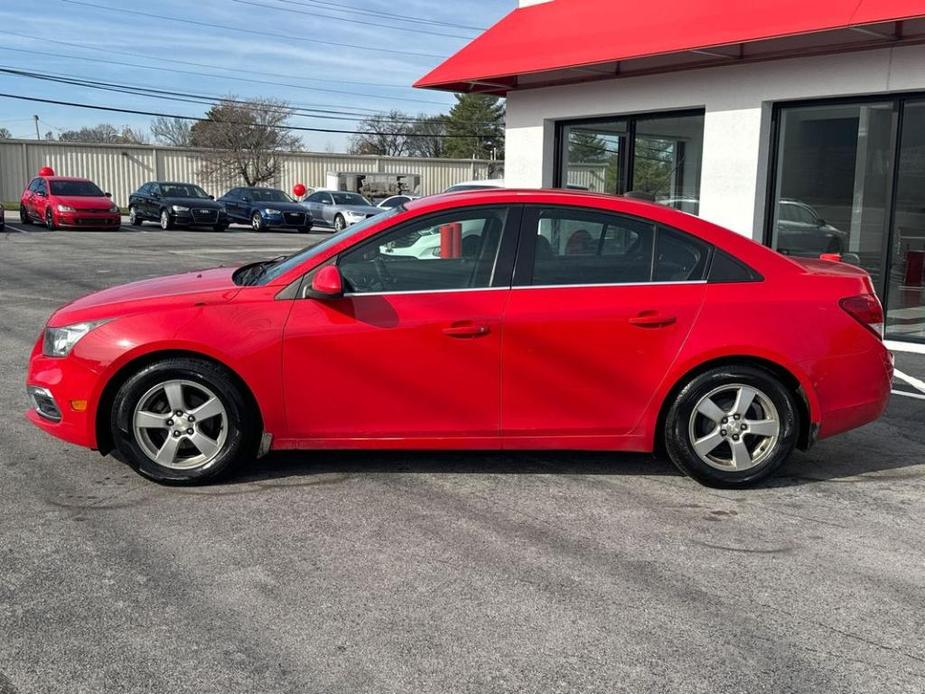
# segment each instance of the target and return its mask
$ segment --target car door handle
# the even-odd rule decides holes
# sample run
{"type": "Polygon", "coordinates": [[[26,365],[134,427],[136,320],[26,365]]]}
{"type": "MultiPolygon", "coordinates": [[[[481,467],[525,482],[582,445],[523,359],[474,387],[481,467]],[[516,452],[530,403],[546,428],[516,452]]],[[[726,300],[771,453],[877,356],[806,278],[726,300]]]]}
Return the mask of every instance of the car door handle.
{"type": "Polygon", "coordinates": [[[660,327],[666,327],[675,323],[677,319],[675,316],[661,314],[655,311],[644,311],[634,317],[629,319],[629,323],[636,326],[649,328],[660,327]]]}
{"type": "Polygon", "coordinates": [[[484,336],[489,334],[490,330],[488,326],[476,324],[470,321],[463,321],[454,323],[442,330],[444,334],[451,337],[464,338],[468,338],[484,336]]]}

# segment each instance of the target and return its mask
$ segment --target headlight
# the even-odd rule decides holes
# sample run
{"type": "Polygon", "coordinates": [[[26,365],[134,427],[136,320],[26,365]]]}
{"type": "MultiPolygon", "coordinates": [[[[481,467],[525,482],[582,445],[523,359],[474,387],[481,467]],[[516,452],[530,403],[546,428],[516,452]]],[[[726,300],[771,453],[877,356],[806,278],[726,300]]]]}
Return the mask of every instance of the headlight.
{"type": "Polygon", "coordinates": [[[176,213],[184,213],[189,212],[190,208],[185,206],[175,205],[174,205],[170,208],[176,213]]]}
{"type": "Polygon", "coordinates": [[[113,203],[110,207],[110,212],[113,213],[119,213],[120,209],[117,205],[113,203]]]}
{"type": "Polygon", "coordinates": [[[277,210],[269,208],[266,208],[262,210],[264,214],[272,216],[272,215],[276,215],[280,214],[279,210],[277,210]]]}
{"type": "Polygon", "coordinates": [[[75,208],[67,205],[61,204],[57,204],[56,208],[58,212],[66,213],[75,212],[75,208]]]}
{"type": "Polygon", "coordinates": [[[353,211],[345,211],[344,213],[346,217],[353,219],[361,219],[365,217],[364,213],[353,211]]]}
{"type": "Polygon", "coordinates": [[[106,323],[109,319],[85,322],[62,327],[46,327],[43,342],[43,355],[51,357],[63,357],[67,355],[81,338],[95,328],[106,323]]]}

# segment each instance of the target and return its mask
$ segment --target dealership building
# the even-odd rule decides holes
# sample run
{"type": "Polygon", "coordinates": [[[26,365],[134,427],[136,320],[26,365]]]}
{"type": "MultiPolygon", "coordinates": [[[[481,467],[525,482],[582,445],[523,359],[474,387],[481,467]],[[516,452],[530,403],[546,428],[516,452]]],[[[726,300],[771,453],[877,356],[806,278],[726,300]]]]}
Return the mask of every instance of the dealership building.
{"type": "Polygon", "coordinates": [[[925,342],[925,0],[651,0],[642,4],[613,0],[521,0],[520,6],[416,83],[419,87],[507,96],[506,185],[520,187],[568,187],[648,198],[700,216],[793,255],[836,253],[868,270],[887,309],[887,337],[916,349],[925,342]]]}

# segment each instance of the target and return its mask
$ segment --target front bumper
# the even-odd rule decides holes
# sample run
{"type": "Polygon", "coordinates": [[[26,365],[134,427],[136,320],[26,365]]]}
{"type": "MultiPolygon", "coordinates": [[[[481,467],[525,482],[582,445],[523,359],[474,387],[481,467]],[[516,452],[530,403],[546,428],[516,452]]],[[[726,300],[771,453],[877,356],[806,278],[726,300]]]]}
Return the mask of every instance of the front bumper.
{"type": "Polygon", "coordinates": [[[40,340],[34,349],[30,360],[26,383],[32,405],[26,414],[27,418],[40,429],[65,441],[90,448],[97,448],[95,421],[99,376],[89,363],[72,357],[54,358],[42,355],[40,340]],[[57,420],[50,409],[51,402],[58,411],[57,420]]]}
{"type": "Polygon", "coordinates": [[[172,212],[171,214],[175,224],[182,226],[210,226],[221,225],[226,226],[229,224],[229,220],[224,210],[202,209],[204,210],[193,210],[185,212],[172,212]]]}
{"type": "Polygon", "coordinates": [[[56,223],[59,227],[66,228],[118,228],[121,224],[121,215],[117,213],[83,213],[79,211],[78,212],[58,213],[55,218],[56,223]]]}
{"type": "Polygon", "coordinates": [[[276,228],[311,228],[313,220],[310,214],[304,213],[278,213],[268,214],[264,212],[261,215],[267,227],[276,228]]]}

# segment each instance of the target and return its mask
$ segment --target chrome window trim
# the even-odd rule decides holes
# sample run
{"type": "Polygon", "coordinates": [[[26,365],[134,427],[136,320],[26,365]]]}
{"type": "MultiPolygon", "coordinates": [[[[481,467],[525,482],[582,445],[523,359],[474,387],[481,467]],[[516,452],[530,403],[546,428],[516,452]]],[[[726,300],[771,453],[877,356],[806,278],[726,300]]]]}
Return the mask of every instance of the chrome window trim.
{"type": "Polygon", "coordinates": [[[527,285],[495,287],[446,289],[428,290],[391,291],[377,292],[345,292],[342,297],[379,296],[433,294],[518,290],[546,289],[585,288],[616,287],[658,286],[681,285],[698,285],[707,284],[708,280],[697,280],[693,281],[672,281],[617,283],[585,284],[539,285],[527,285]]]}
{"type": "Polygon", "coordinates": [[[372,292],[347,292],[342,295],[345,297],[380,296],[405,295],[428,294],[438,294],[468,292],[508,291],[512,288],[509,286],[491,287],[469,288],[422,290],[394,291],[372,292]]]}

